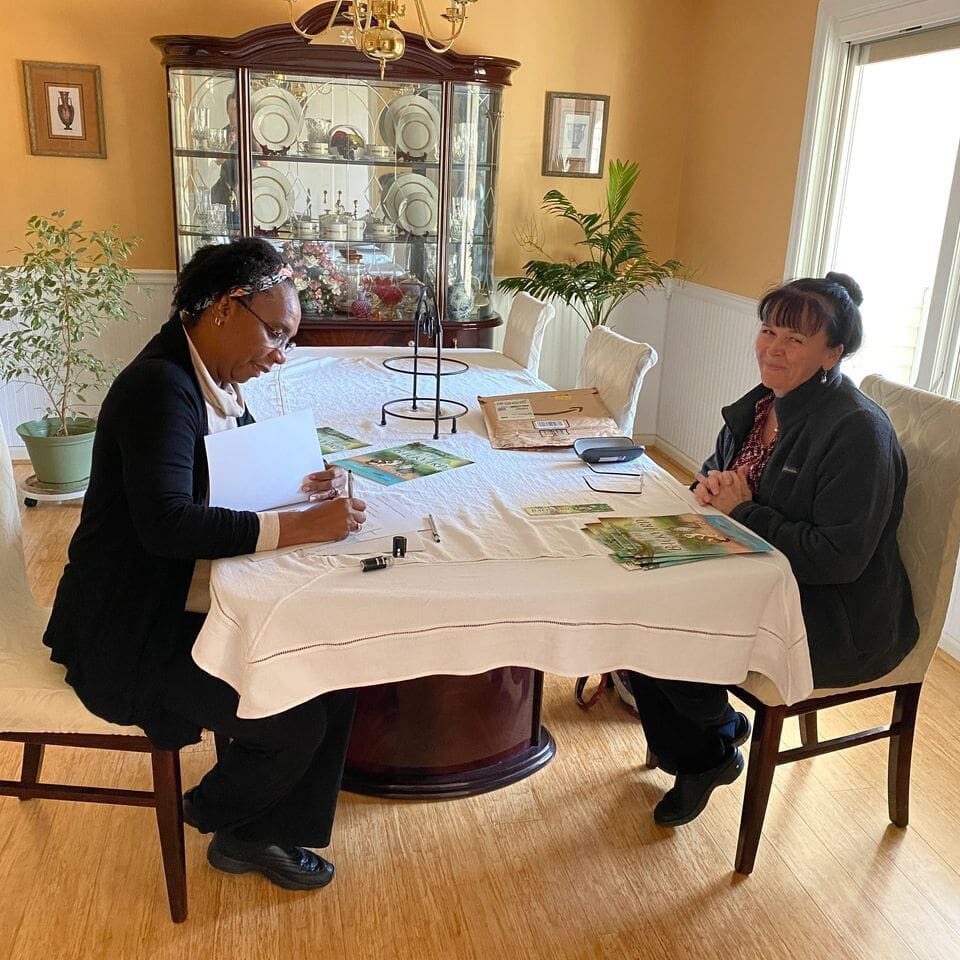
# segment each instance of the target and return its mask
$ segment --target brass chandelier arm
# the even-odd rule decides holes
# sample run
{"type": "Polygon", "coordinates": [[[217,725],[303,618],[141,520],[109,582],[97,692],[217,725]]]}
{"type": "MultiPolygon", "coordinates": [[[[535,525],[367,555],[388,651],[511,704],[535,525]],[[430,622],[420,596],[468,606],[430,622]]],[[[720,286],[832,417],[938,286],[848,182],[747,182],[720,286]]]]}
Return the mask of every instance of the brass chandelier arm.
{"type": "Polygon", "coordinates": [[[289,6],[289,13],[290,23],[296,33],[303,38],[309,41],[312,41],[324,33],[332,29],[336,18],[340,13],[344,0],[337,0],[336,4],[326,27],[317,34],[310,34],[300,28],[297,23],[294,12],[294,8],[298,0],[286,0],[289,6]]]}
{"type": "Polygon", "coordinates": [[[424,4],[424,0],[414,0],[425,43],[431,51],[440,54],[448,52],[459,37],[466,19],[465,9],[461,8],[459,18],[455,20],[451,19],[451,35],[446,39],[439,39],[431,26],[424,4]]]}
{"type": "MultiPolygon", "coordinates": [[[[344,17],[352,23],[352,41],[355,48],[370,58],[380,62],[382,76],[386,61],[399,58],[403,52],[402,35],[393,25],[395,21],[392,15],[378,18],[374,13],[374,0],[353,0],[344,17]],[[382,50],[365,48],[364,35],[373,31],[376,19],[378,34],[386,34],[398,37],[392,44],[396,49],[391,55],[385,45],[382,50]]],[[[440,38],[432,28],[423,0],[414,0],[425,46],[434,53],[441,54],[448,52],[461,34],[466,18],[466,7],[476,0],[450,0],[450,5],[442,16],[451,23],[449,36],[440,38]]],[[[298,0],[286,0],[290,8],[289,13],[290,23],[296,33],[307,41],[315,42],[324,34],[333,29],[342,10],[345,0],[337,0],[326,26],[317,33],[311,34],[300,28],[296,21],[294,7],[298,0]]],[[[402,7],[395,9],[393,4],[387,4],[390,14],[397,12],[402,16],[402,7]]]]}

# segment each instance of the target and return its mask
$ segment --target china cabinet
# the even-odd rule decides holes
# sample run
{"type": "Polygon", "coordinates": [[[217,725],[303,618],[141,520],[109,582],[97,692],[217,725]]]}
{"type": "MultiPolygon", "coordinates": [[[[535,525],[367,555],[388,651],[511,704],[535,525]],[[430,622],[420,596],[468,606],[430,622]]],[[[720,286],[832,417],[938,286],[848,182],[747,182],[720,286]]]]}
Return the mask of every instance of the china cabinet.
{"type": "MultiPolygon", "coordinates": [[[[380,77],[379,67],[350,46],[308,43],[287,24],[276,24],[233,38],[166,36],[153,38],[167,70],[177,259],[178,268],[202,245],[257,235],[277,245],[294,268],[304,315],[297,341],[305,345],[407,344],[413,336],[413,312],[422,282],[435,294],[447,346],[490,346],[493,328],[502,322],[490,306],[503,90],[518,62],[490,57],[432,53],[417,35],[406,35],[406,54],[380,77]]],[[[327,24],[333,4],[316,6],[298,21],[309,33],[327,24]]]]}

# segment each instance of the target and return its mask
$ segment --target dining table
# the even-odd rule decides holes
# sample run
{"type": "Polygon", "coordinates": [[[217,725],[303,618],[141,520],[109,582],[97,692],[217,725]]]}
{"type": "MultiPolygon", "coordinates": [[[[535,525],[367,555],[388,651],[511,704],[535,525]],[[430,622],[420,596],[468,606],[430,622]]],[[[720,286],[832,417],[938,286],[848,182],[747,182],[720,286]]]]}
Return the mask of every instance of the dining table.
{"type": "Polygon", "coordinates": [[[333,689],[358,688],[358,707],[344,776],[345,789],[382,796],[448,798],[477,794],[516,782],[549,763],[557,748],[541,717],[544,672],[573,678],[625,668],[664,678],[734,685],[752,671],[770,678],[788,703],[808,697],[813,684],[798,588],[787,559],[776,550],[646,570],[624,569],[582,527],[600,518],[708,513],[685,487],[645,455],[617,473],[595,471],[567,446],[498,450],[490,442],[477,398],[555,389],[494,350],[446,350],[439,363],[434,355],[419,356],[421,396],[431,397],[439,380],[442,411],[459,414],[441,422],[436,441],[430,400],[417,403],[412,419],[382,416],[383,405],[411,395],[410,351],[394,347],[299,348],[270,373],[243,385],[244,398],[257,421],[309,408],[317,428],[331,428],[363,445],[327,456],[328,462],[420,442],[466,464],[384,485],[356,473],[354,495],[408,520],[406,555],[366,573],[359,561],[385,546],[353,536],[335,546],[308,545],[213,561],[211,573],[211,608],[192,652],[197,664],[238,691],[240,717],[267,717],[333,689]],[[532,516],[527,507],[594,504],[594,515],[532,516]]]}

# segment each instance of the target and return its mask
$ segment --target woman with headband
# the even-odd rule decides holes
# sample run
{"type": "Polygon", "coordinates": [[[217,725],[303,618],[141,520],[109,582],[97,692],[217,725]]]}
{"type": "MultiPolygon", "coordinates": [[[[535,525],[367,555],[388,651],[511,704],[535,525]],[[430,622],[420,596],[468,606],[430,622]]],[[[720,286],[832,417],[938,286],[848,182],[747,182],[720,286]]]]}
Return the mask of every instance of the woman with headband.
{"type": "MultiPolygon", "coordinates": [[[[896,540],[907,480],[906,462],[887,414],[840,372],[840,362],[858,349],[863,336],[860,286],[846,274],[828,273],[825,278],[801,278],[770,291],[759,303],[755,352],[761,383],[722,411],[724,423],[713,455],[705,462],[692,487],[700,506],[716,508],[763,537],[787,557],[798,584],[816,688],[847,687],[870,681],[892,670],[915,645],[918,635],[911,591],[896,540]]],[[[701,814],[714,787],[735,781],[745,764],[739,748],[751,731],[746,717],[731,708],[725,686],[653,678],[632,672],[631,683],[649,746],[663,769],[677,778],[653,812],[657,824],[678,827],[701,814]]]]}
{"type": "Polygon", "coordinates": [[[178,277],[171,318],[110,386],[98,420],[90,482],[44,640],[86,707],[109,722],[139,725],[158,748],[176,748],[198,740],[204,727],[231,738],[230,746],[214,768],[184,798],[184,819],[203,833],[213,833],[207,858],[214,867],[233,873],[257,871],[287,889],[316,889],[332,880],[334,866],[308,849],[329,844],[354,707],[353,691],[329,692],[277,716],[256,720],[237,719],[237,692],[195,665],[190,652],[209,606],[209,561],[302,543],[341,539],[364,523],[364,503],[340,495],[345,481],[339,468],[311,474],[302,486],[319,503],[301,512],[255,513],[207,506],[206,434],[250,424],[240,385],[284,362],[300,323],[300,306],[289,268],[270,244],[257,238],[201,248],[178,277]]]}

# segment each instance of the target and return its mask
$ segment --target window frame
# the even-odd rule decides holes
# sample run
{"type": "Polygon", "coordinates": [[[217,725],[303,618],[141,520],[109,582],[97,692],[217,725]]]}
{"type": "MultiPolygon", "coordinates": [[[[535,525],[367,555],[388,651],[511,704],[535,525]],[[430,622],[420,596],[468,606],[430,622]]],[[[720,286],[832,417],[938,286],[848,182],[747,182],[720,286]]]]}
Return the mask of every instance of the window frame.
{"type": "MultiPolygon", "coordinates": [[[[796,186],[784,274],[788,277],[822,275],[830,259],[830,246],[839,201],[842,197],[851,117],[855,115],[857,63],[864,44],[909,32],[960,22],[960,0],[821,0],[818,10],[796,186]]],[[[916,385],[946,395],[960,394],[960,150],[941,245],[941,254],[917,367],[916,385]]]]}

